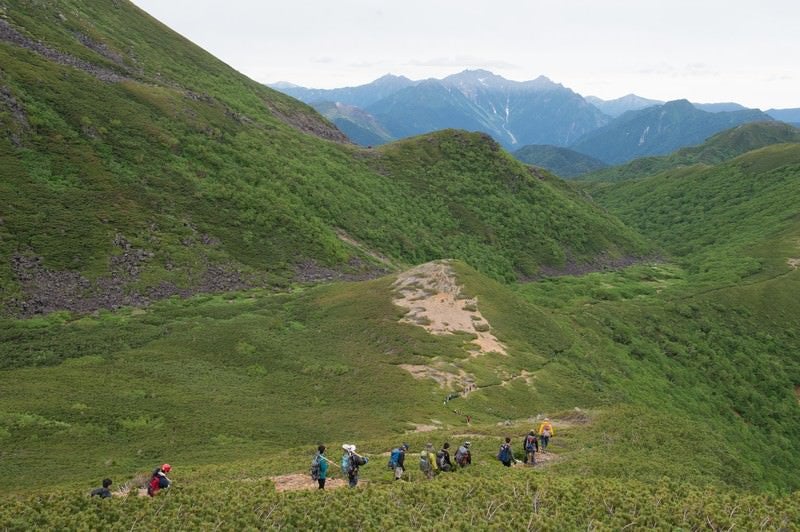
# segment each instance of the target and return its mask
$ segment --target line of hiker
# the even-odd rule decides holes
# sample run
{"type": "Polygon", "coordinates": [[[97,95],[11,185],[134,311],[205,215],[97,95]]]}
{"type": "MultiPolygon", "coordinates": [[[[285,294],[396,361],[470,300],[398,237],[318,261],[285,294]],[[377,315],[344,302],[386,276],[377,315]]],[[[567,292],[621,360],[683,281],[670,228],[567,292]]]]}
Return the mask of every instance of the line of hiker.
{"type": "MultiPolygon", "coordinates": [[[[343,454],[339,465],[332,461],[325,454],[327,449],[325,445],[320,444],[312,461],[310,474],[313,480],[318,481],[318,489],[324,489],[328,476],[329,466],[338,467],[347,478],[349,487],[354,488],[358,485],[359,475],[359,468],[369,462],[369,458],[356,452],[356,444],[342,444],[343,454]]],[[[472,464],[471,441],[465,441],[458,448],[451,462],[450,453],[450,442],[444,442],[440,450],[434,453],[433,443],[427,443],[419,455],[419,467],[427,479],[433,479],[435,475],[441,472],[452,472],[456,467],[464,468],[472,464]]],[[[555,437],[555,431],[549,418],[545,418],[536,431],[532,430],[524,437],[522,445],[524,453],[523,463],[532,466],[536,464],[536,453],[545,453],[551,437],[555,437]]],[[[164,463],[153,471],[147,485],[147,495],[153,498],[159,491],[170,488],[172,482],[167,475],[171,470],[170,464],[164,463]]],[[[387,467],[393,472],[395,480],[401,480],[406,470],[405,458],[410,448],[409,444],[403,443],[391,451],[387,467]]],[[[505,441],[501,445],[496,458],[507,468],[520,461],[514,458],[510,437],[505,437],[505,441]]],[[[91,497],[108,498],[112,496],[110,489],[113,480],[107,478],[102,481],[102,486],[91,491],[91,497]]]]}
{"type": "MultiPolygon", "coordinates": [[[[523,454],[523,463],[532,466],[536,464],[536,453],[545,453],[551,437],[555,435],[553,427],[549,418],[545,418],[536,431],[532,430],[524,436],[522,444],[523,454]]],[[[511,449],[511,439],[506,436],[505,441],[500,448],[497,457],[506,467],[510,467],[513,462],[520,462],[513,457],[513,452],[511,449]]]]}
{"type": "MultiPolygon", "coordinates": [[[[369,462],[368,458],[357,453],[355,444],[342,444],[343,454],[339,465],[330,460],[325,454],[327,447],[320,444],[311,464],[310,477],[318,483],[318,489],[324,489],[330,464],[340,468],[343,476],[347,477],[349,487],[354,488],[358,485],[359,468],[369,462]]],[[[450,453],[450,442],[445,442],[439,451],[434,453],[433,443],[427,443],[419,455],[419,468],[427,479],[432,479],[437,473],[453,471],[457,467],[464,468],[472,464],[471,441],[465,441],[458,448],[451,462],[450,453]]],[[[532,430],[523,438],[524,462],[531,466],[536,464],[535,453],[545,452],[550,439],[555,433],[549,418],[544,419],[537,431],[532,430]]],[[[393,472],[394,480],[401,480],[406,470],[406,457],[410,447],[408,443],[403,443],[390,451],[387,468],[393,472]]],[[[511,437],[506,437],[497,454],[497,458],[506,468],[519,461],[514,458],[511,446],[511,437]]]]}

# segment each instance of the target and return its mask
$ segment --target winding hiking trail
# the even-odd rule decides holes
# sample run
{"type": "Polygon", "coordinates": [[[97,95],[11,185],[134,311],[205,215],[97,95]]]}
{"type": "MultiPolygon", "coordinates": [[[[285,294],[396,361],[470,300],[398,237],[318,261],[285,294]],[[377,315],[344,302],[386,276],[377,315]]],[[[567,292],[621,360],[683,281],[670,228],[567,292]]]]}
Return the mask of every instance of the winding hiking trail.
{"type": "MultiPolygon", "coordinates": [[[[399,275],[393,287],[396,291],[395,304],[410,311],[399,322],[423,327],[432,334],[444,335],[462,332],[474,335],[470,358],[474,358],[490,353],[507,354],[506,348],[491,332],[491,328],[488,322],[479,311],[477,298],[467,298],[463,296],[454,271],[448,260],[441,260],[420,265],[399,275]]],[[[400,366],[417,379],[434,379],[442,389],[460,389],[459,395],[464,397],[478,389],[475,376],[460,369],[455,372],[443,369],[449,365],[443,361],[434,361],[428,365],[401,364],[400,366]]]]}

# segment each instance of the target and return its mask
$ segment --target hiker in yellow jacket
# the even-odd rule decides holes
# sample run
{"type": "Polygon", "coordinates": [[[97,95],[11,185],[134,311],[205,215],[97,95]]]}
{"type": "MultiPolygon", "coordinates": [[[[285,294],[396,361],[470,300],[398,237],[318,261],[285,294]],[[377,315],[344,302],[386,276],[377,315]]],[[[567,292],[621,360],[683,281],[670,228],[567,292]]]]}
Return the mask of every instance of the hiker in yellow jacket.
{"type": "Polygon", "coordinates": [[[438,470],[438,466],[432,443],[428,443],[425,448],[420,454],[420,469],[425,475],[427,479],[432,479],[438,470]]]}
{"type": "Polygon", "coordinates": [[[538,429],[540,447],[542,452],[546,452],[550,437],[555,435],[554,429],[551,422],[550,422],[549,418],[545,418],[543,422],[540,425],[538,429]]]}

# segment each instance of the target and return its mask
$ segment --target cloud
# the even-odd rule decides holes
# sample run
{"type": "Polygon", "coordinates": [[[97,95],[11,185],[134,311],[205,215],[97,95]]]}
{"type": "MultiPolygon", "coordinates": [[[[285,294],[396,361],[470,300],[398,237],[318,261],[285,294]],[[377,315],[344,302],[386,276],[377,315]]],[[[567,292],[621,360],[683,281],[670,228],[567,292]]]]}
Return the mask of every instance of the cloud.
{"type": "Polygon", "coordinates": [[[334,62],[334,60],[332,57],[323,56],[323,57],[310,58],[310,62],[316,64],[330,64],[334,62]]]}
{"type": "Polygon", "coordinates": [[[347,66],[352,68],[361,69],[372,69],[376,67],[381,67],[388,64],[386,61],[360,61],[358,62],[353,62],[348,64],[347,66]]]}
{"type": "Polygon", "coordinates": [[[417,59],[408,61],[405,65],[419,67],[431,67],[435,68],[446,67],[481,67],[489,69],[519,69],[520,66],[503,60],[493,59],[485,59],[467,55],[461,55],[460,56],[429,58],[431,59],[419,60],[417,59]]]}
{"type": "Polygon", "coordinates": [[[699,62],[689,63],[683,66],[677,66],[663,62],[647,65],[636,70],[635,73],[640,75],[664,77],[679,78],[692,78],[715,77],[720,76],[720,72],[714,69],[708,64],[699,62]]]}

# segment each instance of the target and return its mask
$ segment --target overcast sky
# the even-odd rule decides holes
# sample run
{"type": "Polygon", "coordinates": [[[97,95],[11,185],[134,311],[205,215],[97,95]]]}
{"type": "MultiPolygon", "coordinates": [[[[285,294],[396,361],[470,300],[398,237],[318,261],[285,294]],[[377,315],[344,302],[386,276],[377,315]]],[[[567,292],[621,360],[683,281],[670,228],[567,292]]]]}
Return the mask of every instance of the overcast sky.
{"type": "Polygon", "coordinates": [[[416,79],[445,76],[469,68],[484,68],[509,79],[521,81],[544,75],[580,93],[610,99],[631,93],[662,100],[685,98],[701,103],[731,101],[762,109],[800,107],[800,0],[382,0],[132,0],[141,8],[251,78],[266,83],[288,81],[308,87],[329,88],[365,84],[388,72],[416,79]]]}

